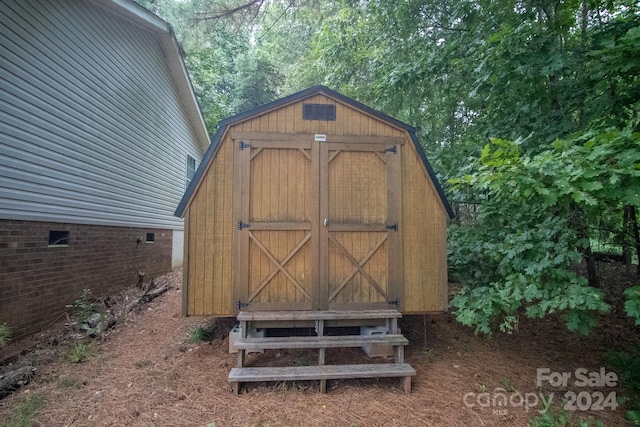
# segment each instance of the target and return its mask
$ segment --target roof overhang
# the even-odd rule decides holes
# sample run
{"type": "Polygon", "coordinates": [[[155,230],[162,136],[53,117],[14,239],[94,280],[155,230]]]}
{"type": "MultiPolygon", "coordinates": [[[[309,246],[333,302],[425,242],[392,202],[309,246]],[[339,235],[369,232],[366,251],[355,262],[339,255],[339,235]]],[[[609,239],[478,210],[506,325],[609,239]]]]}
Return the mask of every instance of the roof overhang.
{"type": "Polygon", "coordinates": [[[96,4],[113,13],[155,34],[160,43],[175,85],[188,115],[202,151],[206,152],[209,146],[210,141],[207,129],[194,90],[181,54],[181,49],[177,41],[171,25],[150,11],[131,0],[91,0],[96,4]]]}

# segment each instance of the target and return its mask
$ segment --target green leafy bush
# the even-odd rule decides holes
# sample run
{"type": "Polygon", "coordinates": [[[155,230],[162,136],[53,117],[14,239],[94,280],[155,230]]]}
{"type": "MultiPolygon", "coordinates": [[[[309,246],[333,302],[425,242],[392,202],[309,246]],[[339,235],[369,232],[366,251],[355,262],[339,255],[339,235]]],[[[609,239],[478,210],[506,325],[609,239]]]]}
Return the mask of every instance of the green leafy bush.
{"type": "Polygon", "coordinates": [[[89,289],[84,289],[79,298],[75,300],[73,307],[76,313],[76,325],[77,329],[81,330],[89,337],[94,337],[105,329],[105,325],[104,323],[107,319],[106,307],[101,300],[93,296],[89,289]]]}
{"type": "Polygon", "coordinates": [[[102,303],[92,295],[90,289],[83,289],[83,291],[79,298],[75,300],[73,307],[76,310],[78,323],[85,323],[89,318],[95,314],[100,312],[102,308],[102,303]]]}
{"type": "Polygon", "coordinates": [[[596,420],[574,419],[571,412],[563,410],[557,411],[548,411],[530,419],[530,426],[533,427],[601,427],[603,426],[602,422],[596,420]]]}
{"type": "MultiPolygon", "coordinates": [[[[455,198],[479,201],[476,222],[452,226],[449,232],[451,273],[463,283],[462,291],[451,301],[457,319],[464,324],[476,327],[476,331],[488,334],[497,327],[504,331],[514,328],[520,313],[539,318],[551,313],[563,313],[567,328],[585,334],[596,324],[596,314],[609,312],[603,292],[576,274],[576,268],[590,248],[589,225],[602,211],[611,207],[640,206],[640,149],[640,134],[632,131],[633,123],[628,128],[589,131],[565,141],[559,141],[534,155],[521,154],[520,143],[494,138],[468,167],[468,174],[450,181],[455,198]]],[[[627,292],[627,313],[640,313],[640,293],[632,289],[627,292]]]]}
{"type": "Polygon", "coordinates": [[[627,419],[635,425],[640,426],[640,345],[633,350],[628,352],[615,352],[607,355],[607,360],[615,369],[623,389],[625,401],[627,419]]]}
{"type": "Polygon", "coordinates": [[[626,298],[625,305],[625,310],[628,316],[635,318],[635,325],[640,325],[640,285],[628,288],[623,292],[626,298]]]}

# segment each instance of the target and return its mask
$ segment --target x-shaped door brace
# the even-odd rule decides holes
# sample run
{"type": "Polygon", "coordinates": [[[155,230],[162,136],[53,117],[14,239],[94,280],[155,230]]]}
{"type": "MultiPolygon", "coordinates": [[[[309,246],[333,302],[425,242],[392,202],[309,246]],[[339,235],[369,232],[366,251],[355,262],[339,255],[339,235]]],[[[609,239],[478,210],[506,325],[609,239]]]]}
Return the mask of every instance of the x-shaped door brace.
{"type": "Polygon", "coordinates": [[[276,269],[271,272],[260,284],[257,289],[253,292],[249,298],[249,301],[253,300],[271,280],[278,272],[282,272],[293,284],[307,299],[311,299],[310,295],[304,288],[284,267],[286,264],[311,237],[311,233],[306,234],[304,238],[296,245],[282,261],[280,261],[256,238],[252,232],[249,232],[249,237],[275,265],[276,269]]]}
{"type": "Polygon", "coordinates": [[[385,232],[384,234],[368,253],[365,255],[361,261],[356,260],[333,236],[329,235],[329,240],[336,246],[338,250],[350,260],[354,266],[353,270],[347,275],[329,297],[329,301],[332,301],[342,290],[350,280],[354,277],[357,272],[360,272],[375,289],[382,295],[386,297],[387,294],[370,275],[362,268],[366,263],[387,239],[388,235],[385,232]]]}

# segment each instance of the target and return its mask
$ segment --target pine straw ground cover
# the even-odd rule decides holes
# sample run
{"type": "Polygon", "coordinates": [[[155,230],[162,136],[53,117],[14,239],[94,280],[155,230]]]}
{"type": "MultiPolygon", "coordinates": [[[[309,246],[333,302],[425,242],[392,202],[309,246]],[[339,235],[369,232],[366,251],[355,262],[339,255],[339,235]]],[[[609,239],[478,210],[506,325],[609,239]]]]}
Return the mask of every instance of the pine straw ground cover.
{"type": "MultiPolygon", "coordinates": [[[[542,405],[526,410],[523,406],[502,408],[478,406],[476,398],[482,393],[503,389],[511,395],[555,391],[554,410],[560,406],[560,395],[570,388],[536,387],[536,367],[548,367],[553,371],[573,372],[580,366],[596,372],[603,366],[602,357],[605,350],[628,347],[638,334],[622,315],[617,317],[619,324],[604,326],[587,338],[566,332],[556,319],[523,322],[519,331],[509,335],[497,335],[490,339],[475,336],[471,330],[456,323],[450,315],[424,316],[406,316],[400,325],[411,343],[406,352],[406,359],[417,371],[411,395],[404,395],[398,379],[332,381],[327,394],[319,394],[316,382],[250,384],[240,396],[233,395],[226,376],[237,360],[228,351],[229,321],[215,321],[214,341],[194,344],[188,340],[189,333],[199,326],[210,325],[211,319],[181,317],[180,271],[169,275],[176,287],[130,315],[126,322],[118,324],[104,341],[95,343],[95,353],[87,362],[75,364],[56,357],[40,357],[36,378],[26,387],[0,401],[0,425],[31,395],[44,396],[44,404],[35,412],[32,425],[43,426],[379,426],[526,426],[542,405]]],[[[267,351],[264,355],[250,355],[248,361],[256,365],[291,364],[313,361],[316,353],[267,351]]],[[[625,425],[623,409],[574,413],[573,420],[594,418],[609,426],[625,425]]],[[[328,361],[367,359],[359,349],[328,353],[328,361]]],[[[53,348],[57,343],[44,333],[37,338],[53,348]]],[[[618,389],[600,389],[607,392],[618,389]]]]}

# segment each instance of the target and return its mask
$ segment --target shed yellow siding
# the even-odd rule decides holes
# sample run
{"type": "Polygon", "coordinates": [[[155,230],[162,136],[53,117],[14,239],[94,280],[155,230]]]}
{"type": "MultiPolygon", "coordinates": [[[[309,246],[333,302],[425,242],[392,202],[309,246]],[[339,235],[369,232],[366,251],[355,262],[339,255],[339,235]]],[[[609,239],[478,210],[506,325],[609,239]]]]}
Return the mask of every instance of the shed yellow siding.
{"type": "MultiPolygon", "coordinates": [[[[230,135],[240,132],[374,136],[379,137],[398,137],[406,139],[401,151],[401,199],[402,267],[404,283],[403,311],[407,313],[446,311],[447,302],[446,226],[447,212],[436,189],[431,181],[407,131],[325,95],[319,94],[230,125],[220,142],[218,148],[199,185],[193,193],[185,213],[184,313],[190,315],[232,316],[235,312],[233,282],[233,237],[238,219],[233,217],[234,195],[234,157],[241,154],[230,135]],[[302,120],[303,103],[336,104],[336,121],[302,120]]],[[[294,269],[308,274],[310,266],[302,264],[294,269]]],[[[265,260],[265,269],[270,268],[265,260]]],[[[302,153],[293,153],[296,157],[302,153]]]]}
{"type": "Polygon", "coordinates": [[[234,220],[232,216],[233,168],[233,154],[231,144],[223,144],[204,177],[203,181],[194,196],[185,214],[185,239],[183,311],[190,315],[208,315],[229,316],[233,314],[231,281],[232,277],[232,237],[234,220]]]}
{"type": "Polygon", "coordinates": [[[441,312],[447,310],[447,260],[446,227],[447,213],[413,146],[408,144],[403,153],[402,181],[403,203],[403,242],[405,297],[404,313],[441,312]]]}

